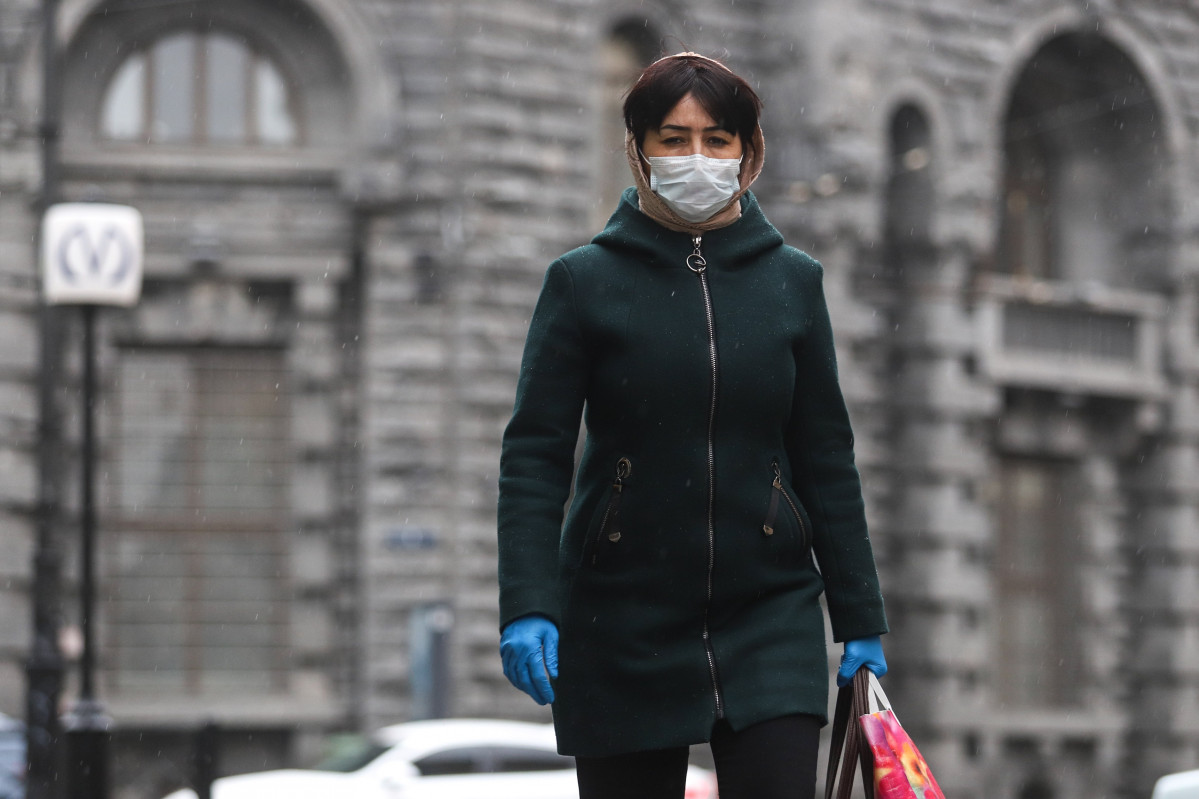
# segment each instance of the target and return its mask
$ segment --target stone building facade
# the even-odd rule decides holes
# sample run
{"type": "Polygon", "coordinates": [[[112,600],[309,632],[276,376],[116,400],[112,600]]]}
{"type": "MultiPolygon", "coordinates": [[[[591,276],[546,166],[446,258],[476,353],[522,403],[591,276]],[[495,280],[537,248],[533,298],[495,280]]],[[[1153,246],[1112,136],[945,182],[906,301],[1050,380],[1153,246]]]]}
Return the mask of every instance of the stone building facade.
{"type": "MultiPolygon", "coordinates": [[[[227,772],[314,760],[327,734],[435,714],[546,717],[502,680],[497,656],[494,518],[498,441],[510,407],[525,328],[547,262],[592,235],[626,181],[614,111],[627,80],[659,52],[686,48],[721,56],[758,86],[766,103],[767,170],[754,191],[787,239],[822,259],[893,633],[887,640],[891,695],[949,795],[976,799],[1144,797],[1158,774],[1199,764],[1199,172],[1199,10],[1182,0],[807,0],[443,0],[61,0],[56,34],[62,53],[61,199],[128,202],[147,220],[146,287],[139,306],[101,315],[101,694],[115,721],[119,796],[149,796],[184,777],[189,734],[207,719],[222,724],[227,772]]],[[[78,319],[67,309],[55,317],[57,429],[39,428],[36,233],[42,185],[40,3],[0,0],[0,538],[0,712],[23,715],[44,465],[58,463],[51,539],[63,555],[62,627],[71,633],[78,441],[78,319]]]]}

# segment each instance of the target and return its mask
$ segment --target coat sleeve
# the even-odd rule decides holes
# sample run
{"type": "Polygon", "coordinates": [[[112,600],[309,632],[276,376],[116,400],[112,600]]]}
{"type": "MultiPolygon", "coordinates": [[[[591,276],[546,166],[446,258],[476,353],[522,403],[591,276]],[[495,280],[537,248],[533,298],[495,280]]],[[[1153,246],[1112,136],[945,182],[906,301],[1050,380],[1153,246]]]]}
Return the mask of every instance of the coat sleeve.
{"type": "Polygon", "coordinates": [[[793,486],[808,510],[813,524],[813,547],[823,576],[834,639],[839,642],[887,632],[887,624],[876,570],[866,524],[861,482],[854,458],[854,439],[846,405],[840,390],[831,324],[822,285],[823,271],[819,264],[809,260],[803,276],[805,306],[808,314],[807,330],[796,350],[796,380],[791,419],[787,435],[788,456],[793,466],[793,486]]]}
{"type": "Polygon", "coordinates": [[[531,613],[541,613],[559,624],[558,557],[565,502],[568,498],[586,384],[586,360],[571,276],[562,261],[556,261],[547,271],[527,336],[512,417],[504,433],[501,455],[498,512],[498,548],[501,628],[513,619],[531,613]]]}

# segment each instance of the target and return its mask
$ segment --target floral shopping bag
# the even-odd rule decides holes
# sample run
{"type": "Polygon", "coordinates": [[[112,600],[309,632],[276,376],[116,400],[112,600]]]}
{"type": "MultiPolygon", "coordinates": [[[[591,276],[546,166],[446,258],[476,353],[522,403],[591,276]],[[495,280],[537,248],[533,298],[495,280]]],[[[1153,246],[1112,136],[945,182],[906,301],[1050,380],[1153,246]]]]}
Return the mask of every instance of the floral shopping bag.
{"type": "Polygon", "coordinates": [[[873,773],[876,799],[945,799],[943,794],[920,752],[897,720],[876,676],[868,670],[863,670],[868,676],[868,705],[871,712],[860,716],[858,720],[862,732],[873,756],[873,773]]]}
{"type": "Polygon", "coordinates": [[[915,745],[899,723],[876,676],[864,667],[856,674],[852,684],[840,690],[833,724],[833,739],[825,788],[825,799],[845,799],[850,799],[856,759],[861,770],[867,799],[946,799],[915,745]],[[844,747],[845,761],[837,786],[837,767],[844,747]],[[858,724],[850,724],[851,715],[857,719],[858,724]]]}

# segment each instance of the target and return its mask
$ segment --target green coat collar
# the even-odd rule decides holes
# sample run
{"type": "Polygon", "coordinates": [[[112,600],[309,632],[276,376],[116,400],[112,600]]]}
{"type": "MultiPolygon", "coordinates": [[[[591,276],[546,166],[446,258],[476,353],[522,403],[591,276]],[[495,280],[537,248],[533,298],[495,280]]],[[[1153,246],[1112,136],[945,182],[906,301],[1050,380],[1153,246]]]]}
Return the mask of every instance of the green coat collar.
{"type": "MultiPolygon", "coordinates": [[[[636,189],[630,187],[624,193],[618,207],[609,220],[604,230],[593,239],[592,243],[609,249],[623,252],[649,265],[681,265],[680,252],[691,252],[691,235],[666,229],[638,209],[636,189]]],[[[714,268],[733,268],[784,244],[783,237],[766,218],[752,192],[747,192],[742,199],[742,216],[726,227],[704,233],[702,243],[703,255],[714,268]]]]}

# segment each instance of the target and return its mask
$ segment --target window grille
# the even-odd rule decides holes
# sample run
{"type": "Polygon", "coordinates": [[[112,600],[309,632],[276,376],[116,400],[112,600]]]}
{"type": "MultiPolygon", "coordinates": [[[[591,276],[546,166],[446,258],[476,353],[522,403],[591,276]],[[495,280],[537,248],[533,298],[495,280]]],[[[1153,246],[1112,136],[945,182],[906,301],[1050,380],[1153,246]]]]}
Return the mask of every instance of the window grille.
{"type": "Polygon", "coordinates": [[[1137,355],[1137,332],[1138,318],[1127,314],[1099,313],[1078,309],[1011,303],[1004,306],[1003,344],[1006,349],[1040,353],[1055,353],[1071,357],[1121,361],[1133,361],[1137,355]]]}
{"type": "Polygon", "coordinates": [[[1162,297],[1148,293],[1058,282],[1016,280],[992,275],[979,282],[979,300],[977,308],[979,373],[995,383],[1079,394],[1152,400],[1161,399],[1166,392],[1162,360],[1166,305],[1162,297]]]}
{"type": "Polygon", "coordinates": [[[164,349],[140,348],[123,350],[118,371],[110,485],[114,518],[109,526],[107,614],[112,690],[159,690],[189,694],[236,691],[261,692],[282,688],[287,651],[287,573],[283,534],[286,522],[287,386],[280,350],[164,349]]]}
{"type": "Polygon", "coordinates": [[[1078,699],[1076,687],[1080,666],[1075,632],[1078,602],[1076,589],[1080,521],[1077,512],[1076,469],[1072,463],[1045,458],[1008,456],[1001,458],[999,472],[1000,485],[994,567],[996,596],[994,623],[997,637],[995,678],[998,698],[1010,708],[1044,708],[1070,705],[1078,699]]]}

